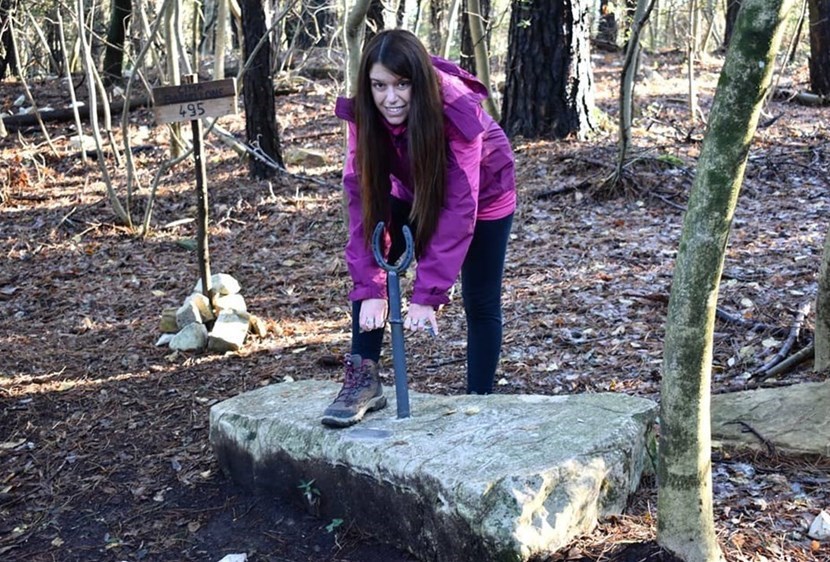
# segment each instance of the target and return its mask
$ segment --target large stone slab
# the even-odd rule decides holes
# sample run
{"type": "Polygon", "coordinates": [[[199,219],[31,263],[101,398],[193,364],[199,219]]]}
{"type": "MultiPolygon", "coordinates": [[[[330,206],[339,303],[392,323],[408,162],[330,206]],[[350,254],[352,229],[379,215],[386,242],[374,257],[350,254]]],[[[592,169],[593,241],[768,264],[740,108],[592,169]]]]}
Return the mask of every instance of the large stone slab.
{"type": "Polygon", "coordinates": [[[779,388],[770,388],[715,395],[712,398],[712,430],[713,438],[729,445],[765,449],[768,443],[781,452],[830,456],[830,381],[815,383],[805,383],[779,388]]]}
{"type": "Polygon", "coordinates": [[[223,471],[246,488],[303,503],[326,520],[340,518],[387,542],[406,548],[422,560],[454,562],[522,561],[537,553],[557,551],[581,533],[589,532],[603,515],[620,512],[637,486],[646,456],[645,448],[658,409],[654,402],[618,394],[586,394],[563,397],[528,395],[444,396],[410,393],[412,417],[398,420],[393,392],[387,409],[371,414],[361,423],[348,429],[328,429],[319,423],[320,414],[340,389],[338,384],[322,381],[303,381],[267,386],[213,405],[210,415],[210,440],[223,471]]]}

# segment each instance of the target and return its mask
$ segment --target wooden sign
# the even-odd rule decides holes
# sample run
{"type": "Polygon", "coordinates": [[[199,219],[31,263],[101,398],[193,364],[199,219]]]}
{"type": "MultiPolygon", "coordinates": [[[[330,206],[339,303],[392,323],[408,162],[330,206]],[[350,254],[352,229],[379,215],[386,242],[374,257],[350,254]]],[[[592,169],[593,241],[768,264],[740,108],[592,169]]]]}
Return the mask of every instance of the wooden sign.
{"type": "Polygon", "coordinates": [[[236,78],[230,78],[222,80],[153,88],[155,120],[159,123],[166,123],[188,121],[237,113],[237,99],[236,78]]]}

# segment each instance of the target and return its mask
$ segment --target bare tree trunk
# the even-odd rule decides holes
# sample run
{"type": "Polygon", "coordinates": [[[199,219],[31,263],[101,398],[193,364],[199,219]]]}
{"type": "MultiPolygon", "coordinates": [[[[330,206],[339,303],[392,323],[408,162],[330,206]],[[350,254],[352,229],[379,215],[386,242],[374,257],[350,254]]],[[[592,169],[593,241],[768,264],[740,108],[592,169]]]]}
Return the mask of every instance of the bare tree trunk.
{"type": "Polygon", "coordinates": [[[245,108],[246,136],[249,145],[254,147],[258,155],[269,160],[264,162],[257,158],[251,158],[249,167],[250,175],[257,179],[272,177],[277,173],[271,163],[283,168],[283,162],[280,150],[279,132],[277,126],[271,60],[272,46],[269,41],[271,12],[267,8],[268,0],[245,0],[242,4],[242,9],[246,62],[247,68],[243,75],[243,95],[245,108]],[[261,40],[266,40],[265,47],[257,49],[261,40]]]}
{"type": "MultiPolygon", "coordinates": [[[[165,36],[167,71],[167,85],[181,85],[181,74],[178,42],[180,34],[178,26],[180,21],[177,16],[181,6],[181,0],[175,0],[169,4],[164,14],[165,22],[165,36]]],[[[170,134],[170,150],[171,158],[178,158],[186,149],[182,134],[181,123],[173,123],[168,126],[170,134]]]]}
{"type": "Polygon", "coordinates": [[[477,75],[490,94],[484,103],[484,108],[494,120],[499,121],[500,115],[494,99],[492,95],[493,91],[490,78],[489,54],[485,37],[485,30],[479,0],[467,0],[469,21],[471,36],[474,47],[475,60],[477,75]]]}
{"type": "Polygon", "coordinates": [[[698,30],[696,22],[697,4],[697,0],[690,0],[689,5],[689,33],[687,43],[687,66],[688,88],[688,99],[690,115],[690,122],[693,124],[697,122],[698,115],[700,112],[697,96],[697,89],[695,73],[695,62],[697,55],[698,30]]]}
{"type": "MultiPolygon", "coordinates": [[[[462,16],[460,20],[459,31],[460,42],[459,49],[459,65],[472,74],[477,75],[475,53],[476,42],[472,39],[471,30],[470,9],[466,1],[460,2],[460,7],[462,16]]],[[[491,39],[491,34],[489,29],[490,23],[490,18],[491,4],[490,0],[479,0],[479,16],[481,20],[485,36],[483,40],[488,52],[490,51],[491,39]]]]}
{"type": "Polygon", "coordinates": [[[124,54],[125,39],[132,11],[131,0],[112,0],[111,17],[107,37],[107,42],[103,66],[104,79],[106,84],[110,84],[121,79],[124,54]]]}
{"type": "Polygon", "coordinates": [[[812,93],[824,96],[830,96],[830,0],[809,0],[810,34],[810,56],[809,65],[811,89],[812,93]]]}
{"type": "Polygon", "coordinates": [[[461,0],[451,0],[448,16],[449,20],[447,27],[448,31],[445,37],[444,43],[442,44],[441,55],[444,58],[449,59],[455,33],[457,18],[460,8],[461,0]]]}
{"type": "Polygon", "coordinates": [[[830,368],[830,229],[825,238],[822,261],[818,278],[818,290],[816,304],[815,339],[815,348],[814,371],[820,372],[830,368]]]}
{"type": "Polygon", "coordinates": [[[438,53],[441,47],[442,39],[448,32],[445,14],[446,10],[446,0],[429,0],[429,19],[430,25],[428,37],[428,50],[432,53],[438,53]]]}
{"type": "Polygon", "coordinates": [[[640,40],[640,34],[655,4],[655,0],[638,0],[631,28],[621,75],[620,96],[619,148],[616,172],[611,181],[612,185],[616,184],[622,179],[623,169],[631,136],[634,92],[635,81],[641,49],[640,40]]]}
{"type": "Polygon", "coordinates": [[[712,494],[711,456],[710,395],[714,327],[718,294],[729,231],[745,169],[751,139],[754,135],[766,90],[769,86],[788,0],[745,0],[720,77],[682,230],[672,286],[666,327],[661,398],[658,474],[658,544],[686,562],[711,562],[723,559],[714,529],[712,494]]]}
{"type": "Polygon", "coordinates": [[[802,7],[797,26],[794,34],[791,40],[790,46],[786,60],[788,64],[792,64],[795,60],[795,57],[803,30],[803,24],[806,19],[808,4],[808,0],[802,0],[802,7]]]}
{"type": "Polygon", "coordinates": [[[384,6],[382,0],[369,0],[369,6],[365,18],[366,22],[364,42],[368,42],[376,34],[385,28],[384,15],[384,6]]]}
{"type": "Polygon", "coordinates": [[[227,33],[229,26],[229,0],[217,0],[218,4],[217,11],[214,57],[214,79],[219,80],[225,78],[225,53],[227,42],[227,33]]]}
{"type": "Polygon", "coordinates": [[[649,46],[650,50],[655,51],[658,49],[661,44],[660,38],[661,26],[663,22],[662,11],[662,7],[659,0],[655,0],[653,12],[648,28],[649,34],[649,46]]]}
{"type": "Polygon", "coordinates": [[[724,49],[728,47],[733,33],[737,16],[741,6],[741,0],[726,0],[725,26],[724,37],[724,49]]]}
{"type": "MultiPolygon", "coordinates": [[[[107,163],[103,153],[101,133],[99,128],[97,111],[90,110],[90,122],[97,155],[97,160],[107,192],[109,202],[117,218],[132,229],[132,221],[128,210],[123,207],[114,188],[112,180],[107,167],[107,163]]],[[[83,0],[77,0],[76,21],[83,65],[85,70],[88,87],[88,104],[90,108],[97,108],[97,95],[94,74],[94,62],[91,54],[91,50],[86,38],[86,30],[84,22],[84,5],[83,0]]]]}
{"type": "MultiPolygon", "coordinates": [[[[59,38],[61,46],[60,50],[63,58],[63,65],[72,104],[72,109],[77,132],[79,136],[79,141],[83,140],[83,127],[79,112],[76,93],[69,65],[62,14],[60,6],[57,11],[57,18],[59,38]]],[[[86,165],[87,159],[86,151],[81,148],[81,161],[86,165]]]]}
{"type": "Polygon", "coordinates": [[[509,136],[522,135],[529,138],[564,138],[572,134],[582,137],[595,128],[594,106],[592,89],[593,79],[590,63],[590,31],[588,23],[589,3],[584,0],[537,0],[533,2],[514,0],[509,31],[509,45],[506,69],[506,87],[503,99],[502,125],[509,136]]]}
{"type": "Polygon", "coordinates": [[[359,68],[361,53],[363,32],[365,19],[370,5],[370,0],[356,0],[354,4],[348,12],[344,28],[346,52],[347,57],[345,82],[347,91],[349,96],[354,96],[356,92],[356,80],[359,68]]]}
{"type": "Polygon", "coordinates": [[[18,75],[18,67],[16,61],[16,46],[12,34],[11,28],[12,20],[15,16],[18,0],[0,0],[0,81],[4,80],[7,75],[18,75]]]}

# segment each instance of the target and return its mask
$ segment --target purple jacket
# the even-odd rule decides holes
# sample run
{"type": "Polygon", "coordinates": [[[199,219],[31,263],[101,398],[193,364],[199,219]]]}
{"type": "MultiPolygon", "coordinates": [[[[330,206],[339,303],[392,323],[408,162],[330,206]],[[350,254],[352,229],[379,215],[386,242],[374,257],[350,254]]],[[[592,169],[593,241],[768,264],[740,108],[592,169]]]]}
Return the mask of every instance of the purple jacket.
{"type": "MultiPolygon", "coordinates": [[[[446,200],[435,231],[418,260],[411,303],[437,306],[448,302],[448,292],[458,276],[472,238],[476,221],[504,218],[514,211],[516,203],[513,154],[508,139],[497,123],[479,105],[487,96],[487,90],[479,80],[453,63],[437,57],[431,57],[441,81],[447,144],[447,167],[446,200]]],[[[359,177],[355,167],[356,129],[352,99],[338,98],[335,113],[349,124],[348,149],[343,175],[349,210],[349,239],[344,253],[354,286],[348,297],[354,301],[376,298],[386,298],[386,274],[375,262],[371,249],[364,241],[364,228],[361,211],[359,177]]],[[[392,195],[410,203],[414,198],[407,147],[406,124],[397,127],[389,126],[390,136],[397,158],[390,164],[392,195]]]]}

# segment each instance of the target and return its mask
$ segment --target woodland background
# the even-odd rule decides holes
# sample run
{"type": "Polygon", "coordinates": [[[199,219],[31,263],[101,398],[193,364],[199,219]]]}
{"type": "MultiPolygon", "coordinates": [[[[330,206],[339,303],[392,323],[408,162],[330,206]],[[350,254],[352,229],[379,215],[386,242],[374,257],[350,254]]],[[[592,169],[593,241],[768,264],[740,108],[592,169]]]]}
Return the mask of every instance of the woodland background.
{"type": "MultiPolygon", "coordinates": [[[[339,359],[349,348],[348,276],[341,258],[345,237],[339,181],[343,148],[342,126],[333,115],[334,98],[349,89],[346,7],[321,3],[243,1],[238,5],[132,1],[121,51],[113,26],[128,4],[0,1],[0,96],[5,134],[0,141],[0,343],[0,554],[10,560],[218,560],[227,553],[246,552],[249,560],[409,561],[410,555],[376,543],[349,521],[316,520],[304,504],[300,481],[295,505],[249,496],[218,473],[206,440],[209,405],[259,386],[312,377],[339,381],[339,359]],[[230,354],[177,353],[155,346],[161,309],[179,304],[197,282],[197,211],[189,126],[159,126],[151,111],[151,87],[172,84],[196,70],[201,81],[239,73],[239,114],[220,118],[206,134],[212,270],[239,277],[249,310],[266,320],[267,333],[230,354]],[[88,108],[106,98],[111,112],[72,112],[72,95],[88,108]],[[257,44],[269,57],[241,72],[257,44]]],[[[431,50],[475,68],[468,11],[483,12],[493,98],[514,143],[520,199],[506,271],[504,351],[497,392],[530,393],[626,392],[659,400],[665,316],[680,231],[737,2],[658,2],[640,36],[629,146],[620,158],[620,91],[634,6],[587,2],[534,2],[531,17],[513,17],[528,5],[368,4],[368,29],[400,25],[417,31],[431,50]],[[571,62],[561,69],[516,77],[507,72],[520,42],[513,33],[549,23],[536,54],[569,53],[571,62]],[[548,121],[539,117],[546,102],[561,104],[548,121]]],[[[771,89],[754,139],[730,237],[713,340],[712,390],[722,392],[827,379],[808,356],[786,371],[771,376],[761,369],[774,358],[807,350],[814,344],[818,282],[830,197],[825,68],[810,46],[828,31],[826,2],[797,3],[788,16],[771,89]]],[[[828,560],[828,547],[805,536],[808,524],[829,503],[827,458],[793,458],[765,448],[754,453],[713,447],[715,526],[721,547],[730,560],[828,560]]],[[[628,509],[550,560],[638,560],[655,553],[656,482],[649,474],[628,509]]],[[[455,394],[464,390],[464,319],[457,298],[441,314],[442,337],[407,340],[411,387],[416,391],[455,394]]]]}

